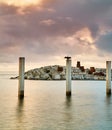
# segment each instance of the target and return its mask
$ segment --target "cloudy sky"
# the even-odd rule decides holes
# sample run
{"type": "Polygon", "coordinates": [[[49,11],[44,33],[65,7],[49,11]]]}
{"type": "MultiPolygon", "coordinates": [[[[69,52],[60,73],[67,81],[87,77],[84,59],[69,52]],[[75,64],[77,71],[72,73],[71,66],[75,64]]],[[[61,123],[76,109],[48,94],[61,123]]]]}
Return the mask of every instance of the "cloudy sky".
{"type": "Polygon", "coordinates": [[[77,61],[81,61],[82,65],[86,67],[94,66],[97,67],[105,67],[105,60],[111,60],[112,56],[112,0],[0,0],[0,70],[14,70],[18,69],[18,57],[22,56],[26,57],[26,69],[28,69],[48,65],[52,65],[56,64],[65,65],[65,61],[64,56],[68,55],[72,57],[72,65],[75,66],[77,61]]]}

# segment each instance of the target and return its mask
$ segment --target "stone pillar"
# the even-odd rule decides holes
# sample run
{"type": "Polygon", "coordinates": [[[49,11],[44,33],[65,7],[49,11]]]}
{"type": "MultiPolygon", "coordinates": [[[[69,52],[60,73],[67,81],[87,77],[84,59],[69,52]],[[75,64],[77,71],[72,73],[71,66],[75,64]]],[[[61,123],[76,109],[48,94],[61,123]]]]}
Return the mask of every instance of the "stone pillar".
{"type": "Polygon", "coordinates": [[[71,57],[65,57],[66,59],[66,96],[71,96],[71,57]]]}
{"type": "Polygon", "coordinates": [[[25,63],[25,58],[24,57],[20,57],[19,60],[19,80],[18,93],[18,97],[21,98],[19,99],[24,98],[24,77],[25,63]]]}
{"type": "Polygon", "coordinates": [[[106,93],[107,95],[111,95],[111,61],[106,61],[106,93]]]}

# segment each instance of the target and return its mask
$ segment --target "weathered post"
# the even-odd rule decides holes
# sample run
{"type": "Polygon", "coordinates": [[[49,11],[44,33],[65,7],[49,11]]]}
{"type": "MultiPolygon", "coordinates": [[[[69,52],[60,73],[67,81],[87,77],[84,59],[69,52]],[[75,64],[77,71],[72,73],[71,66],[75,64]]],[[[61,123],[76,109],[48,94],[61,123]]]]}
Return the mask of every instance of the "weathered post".
{"type": "Polygon", "coordinates": [[[25,63],[25,58],[24,57],[20,57],[19,60],[19,81],[18,92],[18,96],[20,99],[24,98],[24,77],[25,63]]]}
{"type": "Polygon", "coordinates": [[[111,95],[111,61],[106,61],[106,93],[107,95],[111,95]]]}
{"type": "Polygon", "coordinates": [[[65,57],[66,59],[66,96],[71,96],[71,57],[67,57],[69,56],[65,57]]]}

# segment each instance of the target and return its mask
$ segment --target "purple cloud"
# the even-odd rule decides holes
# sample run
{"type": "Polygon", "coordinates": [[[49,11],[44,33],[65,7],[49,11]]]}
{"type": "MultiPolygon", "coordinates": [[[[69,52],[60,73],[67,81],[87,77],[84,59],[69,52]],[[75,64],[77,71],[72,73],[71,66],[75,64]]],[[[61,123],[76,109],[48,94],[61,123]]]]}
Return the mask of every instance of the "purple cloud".
{"type": "MultiPolygon", "coordinates": [[[[111,54],[110,50],[111,46],[110,42],[106,42],[109,44],[105,44],[106,41],[109,41],[110,37],[105,37],[109,34],[101,35],[102,27],[105,27],[107,30],[112,24],[111,16],[112,10],[112,0],[81,0],[83,1],[75,0],[70,0],[65,2],[64,0],[56,1],[46,0],[47,2],[43,0],[43,4],[39,6],[29,6],[24,8],[18,7],[12,5],[10,6],[6,4],[0,4],[0,41],[0,56],[3,57],[0,61],[3,62],[3,58],[8,59],[12,56],[11,61],[15,61],[16,58],[21,55],[28,56],[32,56],[32,59],[37,56],[44,57],[44,56],[51,57],[62,56],[66,54],[75,55],[83,54],[83,53],[87,54],[90,50],[94,51],[93,47],[87,38],[80,38],[75,37],[78,31],[82,30],[87,27],[90,32],[92,39],[97,40],[96,44],[93,43],[96,48],[100,50],[106,48],[111,54]],[[70,38],[73,40],[68,40],[70,38]]],[[[8,61],[10,60],[6,60],[6,62],[8,61]]]]}

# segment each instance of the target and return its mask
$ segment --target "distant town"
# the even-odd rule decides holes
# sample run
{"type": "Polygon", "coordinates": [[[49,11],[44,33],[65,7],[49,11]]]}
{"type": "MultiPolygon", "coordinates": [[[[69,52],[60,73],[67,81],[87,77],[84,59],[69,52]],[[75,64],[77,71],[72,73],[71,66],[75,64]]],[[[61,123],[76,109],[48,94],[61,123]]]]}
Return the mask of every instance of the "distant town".
{"type": "MultiPolygon", "coordinates": [[[[47,66],[43,67],[30,70],[26,72],[25,71],[24,77],[25,79],[32,80],[65,80],[66,78],[66,68],[65,66],[55,65],[53,66],[47,66]]],[[[75,67],[72,67],[72,71],[71,72],[72,76],[72,80],[105,80],[106,78],[106,69],[104,68],[96,68],[94,67],[86,68],[83,66],[82,66],[80,61],[77,61],[77,63],[75,67]]],[[[19,77],[13,77],[10,79],[14,79],[19,77]]]]}
{"type": "Polygon", "coordinates": [[[98,68],[92,67],[85,69],[85,68],[83,65],[82,67],[80,61],[78,61],[76,67],[73,67],[72,77],[73,79],[88,80],[105,80],[106,78],[106,69],[102,68],[98,68]]]}

